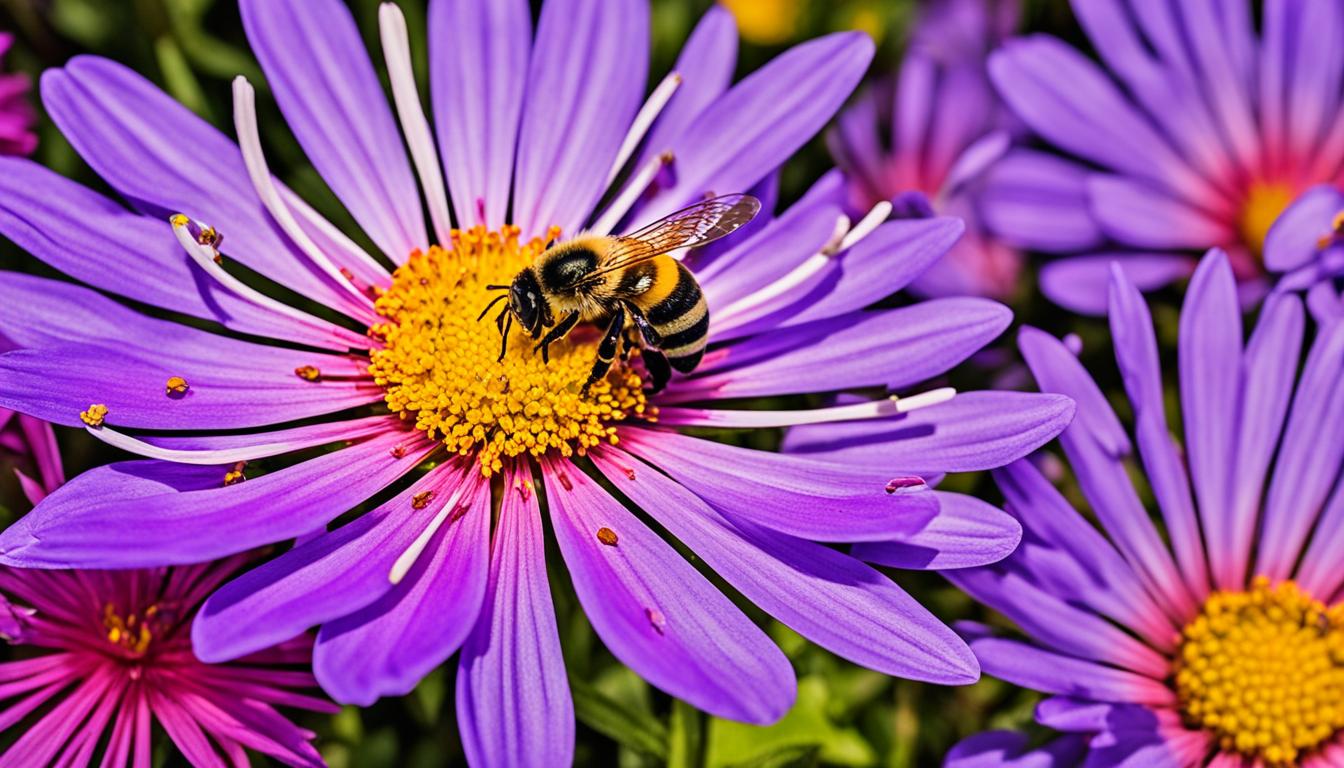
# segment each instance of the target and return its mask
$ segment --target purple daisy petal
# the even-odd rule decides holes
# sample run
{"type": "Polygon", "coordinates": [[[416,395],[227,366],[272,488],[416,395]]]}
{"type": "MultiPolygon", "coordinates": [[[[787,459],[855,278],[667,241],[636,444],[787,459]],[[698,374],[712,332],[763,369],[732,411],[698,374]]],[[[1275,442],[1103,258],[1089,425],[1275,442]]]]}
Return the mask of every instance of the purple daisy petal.
{"type": "Polygon", "coordinates": [[[428,248],[418,186],[391,111],[350,10],[339,0],[244,0],[240,7],[247,38],[260,63],[287,123],[319,174],[381,250],[399,264],[414,250],[428,248]]]}
{"type": "Polygon", "coordinates": [[[1097,614],[1071,604],[1065,599],[1037,586],[1016,569],[994,568],[971,568],[945,573],[950,581],[978,601],[1004,614],[1034,640],[1062,653],[1135,672],[1159,681],[1170,675],[1170,663],[1167,658],[1097,614]]]}
{"type": "MultiPolygon", "coordinates": [[[[232,660],[296,636],[310,628],[355,612],[375,601],[394,587],[389,578],[395,560],[404,552],[440,507],[415,509],[412,502],[426,492],[444,499],[462,483],[465,470],[456,464],[445,464],[431,471],[394,498],[336,530],[322,534],[228,582],[207,599],[193,625],[193,644],[197,657],[208,663],[232,660]]],[[[341,700],[341,691],[328,690],[341,700]]]]}
{"type": "Polygon", "coordinates": [[[919,531],[938,515],[938,499],[924,486],[900,494],[887,489],[891,474],[864,467],[857,468],[810,459],[742,448],[669,432],[653,432],[638,428],[621,430],[622,444],[635,454],[659,467],[728,517],[743,520],[791,535],[819,541],[882,540],[919,531]]]}
{"type": "Polygon", "coordinates": [[[782,164],[831,119],[867,69],[875,48],[870,37],[857,31],[833,34],[795,46],[750,75],[704,109],[670,147],[675,157],[676,181],[641,209],[636,224],[660,218],[711,191],[720,192],[747,189],[782,164]]]}
{"type": "Polygon", "coordinates": [[[1108,533],[1148,588],[1172,617],[1183,621],[1192,617],[1197,608],[1187,586],[1182,580],[1169,553],[1144,509],[1122,460],[1133,452],[1128,438],[1096,383],[1071,352],[1058,340],[1034,328],[1025,327],[1019,335],[1019,347],[1041,389],[1068,395],[1078,403],[1078,417],[1060,436],[1061,443],[1078,476],[1079,486],[1108,533]]]}
{"type": "MultiPolygon", "coordinates": [[[[1241,396],[1242,336],[1236,282],[1225,256],[1216,251],[1201,262],[1193,277],[1181,313],[1179,348],[1180,393],[1188,459],[1205,531],[1218,530],[1230,507],[1237,413],[1241,396]]],[[[1229,553],[1220,537],[1211,537],[1208,554],[1212,571],[1219,584],[1230,586],[1227,576],[1233,568],[1229,553]]]]}
{"type": "MultiPolygon", "coordinates": [[[[445,662],[462,644],[477,622],[485,595],[490,562],[490,486],[471,465],[460,496],[451,497],[439,515],[447,515],[403,579],[374,602],[322,626],[314,650],[314,672],[322,686],[337,701],[369,706],[380,696],[408,694],[431,671],[445,662]]],[[[394,547],[391,554],[400,554],[405,548],[394,547]]]]}
{"type": "Polygon", "coordinates": [[[720,399],[806,392],[821,392],[883,385],[891,389],[904,388],[949,370],[996,337],[1011,323],[1011,310],[993,301],[969,297],[932,300],[890,311],[859,312],[762,334],[725,348],[723,356],[709,360],[690,378],[676,381],[661,400],[669,403],[710,398],[720,399]]]}
{"type": "Polygon", "coordinates": [[[1105,239],[1091,212],[1086,183],[1091,172],[1085,167],[1065,159],[1026,149],[1013,149],[986,171],[976,195],[977,208],[982,222],[999,238],[1019,246],[1049,252],[1065,252],[1099,247],[1105,239]]]}
{"type": "Polygon", "coordinates": [[[1277,218],[1267,234],[1264,245],[1264,261],[1267,268],[1276,272],[1287,272],[1306,265],[1315,259],[1320,249],[1320,239],[1331,232],[1334,217],[1344,210],[1344,193],[1332,185],[1320,185],[1305,191],[1277,218]]]}
{"type": "Polygon", "coordinates": [[[640,0],[548,0],[542,8],[531,59],[519,138],[512,221],[528,235],[541,235],[553,224],[569,235],[578,232],[604,191],[607,176],[641,100],[648,70],[649,24],[647,3],[640,0]]]}
{"type": "Polygon", "coordinates": [[[1231,509],[1223,511],[1218,527],[1205,530],[1206,540],[1220,542],[1227,555],[1228,571],[1218,585],[1225,589],[1239,588],[1246,583],[1260,514],[1266,475],[1282,435],[1301,357],[1305,321],[1301,301],[1292,295],[1275,295],[1266,301],[1246,349],[1242,367],[1241,400],[1231,495],[1231,509]]]}
{"type": "MultiPolygon", "coordinates": [[[[1148,307],[1118,264],[1112,264],[1113,277],[1110,292],[1110,323],[1117,362],[1121,371],[1126,392],[1133,407],[1139,453],[1150,485],[1163,514],[1178,564],[1195,597],[1202,600],[1209,592],[1208,564],[1185,465],[1167,425],[1157,344],[1148,307]]],[[[1206,528],[1210,539],[1218,535],[1206,528]]]]}
{"type": "Polygon", "coordinates": [[[1118,262],[1129,280],[1141,291],[1153,290],[1167,285],[1191,273],[1197,262],[1187,255],[1154,253],[1130,253],[1119,252],[1093,254],[1059,259],[1046,264],[1040,269],[1040,290],[1052,301],[1069,310],[1088,315],[1104,315],[1108,305],[1108,289],[1111,277],[1111,264],[1118,262]]]}
{"type": "Polygon", "coordinates": [[[891,541],[874,541],[855,544],[851,549],[852,556],[865,561],[891,567],[920,570],[946,570],[981,566],[1000,561],[1017,549],[1023,531],[1015,518],[982,501],[966,495],[934,491],[939,503],[939,512],[928,525],[918,530],[896,536],[891,541]]]}
{"type": "Polygon", "coordinates": [[[1137,248],[1158,250],[1173,249],[1196,249],[1213,242],[1223,242],[1234,236],[1226,223],[1193,206],[1154,184],[1124,176],[1105,174],[1095,174],[1088,178],[1087,187],[1094,215],[1105,233],[1113,239],[1137,248]]]}
{"type": "Polygon", "coordinates": [[[0,562],[21,567],[132,567],[201,561],[305,534],[372,496],[415,466],[434,445],[405,432],[389,432],[354,445],[241,483],[224,486],[225,467],[177,465],[159,461],[131,461],[97,467],[75,478],[0,535],[0,562]],[[396,446],[406,446],[402,458],[392,455],[396,446]],[[133,548],[124,545],[128,535],[137,543],[133,548]]]}
{"type": "Polygon", "coordinates": [[[1285,430],[1281,449],[1265,501],[1255,572],[1277,580],[1288,577],[1330,492],[1344,459],[1344,441],[1336,439],[1344,425],[1344,387],[1339,386],[1344,370],[1344,323],[1336,323],[1321,330],[1313,343],[1300,376],[1285,430]]]}
{"type": "Polygon", "coordinates": [[[716,716],[760,724],[774,722],[786,712],[796,695],[795,675],[788,661],[771,640],[675,551],[571,463],[543,459],[543,472],[556,537],[582,605],[594,629],[614,655],[658,688],[716,716]]]}
{"type": "Polygon", "coordinates": [[[729,88],[737,60],[738,36],[736,23],[730,11],[716,4],[706,11],[686,41],[673,68],[682,78],[682,84],[662,111],[650,131],[636,168],[641,166],[656,155],[673,147],[697,116],[729,88]]]}
{"type": "Polygon", "coordinates": [[[480,765],[546,766],[571,763],[574,749],[574,715],[547,578],[541,512],[526,461],[507,471],[492,549],[486,597],[481,613],[462,650],[457,677],[456,698],[459,731],[469,763],[480,765]]]}
{"type": "Polygon", "coordinates": [[[631,455],[616,449],[605,449],[592,455],[595,463],[611,483],[663,525],[752,602],[810,640],[855,663],[893,675],[947,684],[966,684],[978,678],[978,666],[961,639],[889,579],[855,559],[833,549],[724,516],[694,494],[631,455]]]}
{"type": "Polygon", "coordinates": [[[1058,738],[1033,750],[1025,734],[1015,731],[987,731],[973,735],[956,744],[944,757],[943,768],[1072,768],[1081,764],[1088,751],[1085,737],[1074,735],[1058,738]]]}
{"type": "Polygon", "coordinates": [[[1176,704],[1175,693],[1164,684],[1149,677],[1047,650],[1018,641],[996,638],[973,639],[970,644],[980,662],[985,673],[1040,692],[1058,695],[1085,697],[1101,701],[1142,704],[1152,706],[1172,706],[1176,704]]]}
{"type": "Polygon", "coordinates": [[[79,55],[62,69],[46,71],[42,79],[43,103],[62,133],[98,174],[142,212],[165,220],[177,212],[214,225],[224,235],[223,254],[296,292],[358,318],[367,316],[344,288],[337,286],[303,259],[273,223],[254,190],[236,144],[129,68],[106,59],[79,55]],[[202,158],[209,158],[208,166],[202,167],[202,158]]]}
{"type": "Polygon", "coordinates": [[[463,0],[434,0],[428,8],[430,87],[439,148],[452,194],[456,221],[463,228],[480,223],[494,230],[505,223],[531,45],[531,13],[526,0],[480,3],[463,0]]]}
{"type": "Polygon", "coordinates": [[[784,440],[784,450],[833,462],[874,467],[898,468],[916,474],[973,471],[999,467],[1027,455],[1058,435],[1074,417],[1074,401],[1062,396],[1033,393],[1003,392],[962,392],[950,401],[893,417],[852,422],[791,427],[784,440]]]}
{"type": "Polygon", "coordinates": [[[366,345],[368,339],[315,317],[307,324],[259,306],[230,292],[198,268],[175,240],[167,222],[137,215],[114,202],[31,161],[0,157],[0,232],[48,265],[93,286],[147,304],[217,322],[241,332],[337,350],[366,345]]]}

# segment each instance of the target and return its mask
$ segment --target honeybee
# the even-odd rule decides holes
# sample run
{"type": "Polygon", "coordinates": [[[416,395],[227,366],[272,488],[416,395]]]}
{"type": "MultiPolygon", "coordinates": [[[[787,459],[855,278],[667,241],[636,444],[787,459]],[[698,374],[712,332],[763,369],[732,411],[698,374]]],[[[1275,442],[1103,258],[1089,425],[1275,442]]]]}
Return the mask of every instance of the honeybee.
{"type": "Polygon", "coordinates": [[[632,321],[644,343],[640,349],[655,392],[665,387],[673,369],[686,374],[694,370],[704,355],[709,325],[708,309],[702,291],[688,269],[667,253],[678,249],[704,245],[732,233],[752,219],[760,209],[760,201],[746,194],[730,194],[707,199],[678,211],[635,232],[619,236],[580,235],[551,245],[506,285],[492,285],[487,288],[508,291],[490,302],[481,314],[482,319],[499,300],[509,300],[496,319],[502,338],[500,361],[507,350],[508,334],[514,319],[537,341],[534,347],[548,363],[548,346],[566,336],[579,322],[607,321],[584,392],[607,373],[616,357],[628,319],[632,321]]]}

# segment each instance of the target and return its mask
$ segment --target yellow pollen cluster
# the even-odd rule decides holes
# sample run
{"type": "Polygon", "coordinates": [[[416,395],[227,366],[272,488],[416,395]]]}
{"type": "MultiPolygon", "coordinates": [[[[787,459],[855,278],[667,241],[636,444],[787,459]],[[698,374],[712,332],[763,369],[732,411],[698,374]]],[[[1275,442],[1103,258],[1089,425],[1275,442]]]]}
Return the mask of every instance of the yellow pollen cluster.
{"type": "Polygon", "coordinates": [[[1344,727],[1344,603],[1328,609],[1289,580],[1272,586],[1267,578],[1258,577],[1248,592],[1217,592],[1208,598],[1199,616],[1185,627],[1175,666],[1175,684],[1184,714],[1191,723],[1211,732],[1225,751],[1234,751],[1272,767],[1297,765],[1299,756],[1320,745],[1344,727]]]}
{"type": "Polygon", "coordinates": [[[417,251],[394,273],[391,287],[376,300],[376,309],[388,321],[371,327],[368,334],[386,345],[371,353],[370,373],[385,390],[387,406],[459,455],[475,455],[486,477],[502,469],[504,458],[553,452],[568,457],[604,442],[616,443],[616,423],[631,417],[652,417],[639,375],[620,361],[584,395],[581,391],[596,358],[597,340],[591,333],[576,341],[583,328],[551,346],[548,364],[533,350],[534,342],[515,322],[503,361],[498,361],[501,339],[494,320],[503,302],[478,322],[480,311],[502,292],[485,288],[489,284],[507,284],[545,248],[546,240],[519,241],[519,230],[511,226],[496,232],[480,227],[452,232],[448,249],[433,245],[428,252],[417,251]]]}
{"type": "Polygon", "coordinates": [[[103,624],[107,631],[106,636],[109,642],[136,655],[142,655],[148,650],[153,639],[153,630],[150,626],[158,614],[158,605],[151,605],[144,613],[144,617],[139,617],[134,612],[124,617],[118,614],[115,606],[110,603],[104,606],[103,624]]]}
{"type": "Polygon", "coordinates": [[[1243,204],[1238,224],[1242,241],[1257,257],[1262,254],[1264,243],[1270,229],[1281,213],[1285,210],[1295,197],[1294,190],[1289,185],[1278,182],[1256,182],[1250,188],[1243,204]]]}

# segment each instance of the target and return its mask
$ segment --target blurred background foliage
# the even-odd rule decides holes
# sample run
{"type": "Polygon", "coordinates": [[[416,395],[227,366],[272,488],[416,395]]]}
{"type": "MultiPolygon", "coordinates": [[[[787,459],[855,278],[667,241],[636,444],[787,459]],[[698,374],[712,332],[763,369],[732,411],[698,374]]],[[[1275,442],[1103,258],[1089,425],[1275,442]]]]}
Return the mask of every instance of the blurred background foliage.
{"type": "MultiPolygon", "coordinates": [[[[678,767],[831,765],[855,768],[905,768],[940,764],[944,751],[961,738],[988,728],[1029,728],[1036,696],[988,678],[970,687],[946,688],[892,679],[844,661],[812,645],[739,599],[744,608],[770,631],[792,661],[800,679],[797,704],[781,722],[765,729],[711,718],[651,688],[610,656],[591,632],[561,566],[552,565],[552,586],[579,724],[576,764],[633,767],[667,764],[678,767]]],[[[3,66],[30,73],[35,86],[42,71],[83,53],[107,56],[135,68],[207,120],[232,136],[230,79],[245,74],[261,91],[261,131],[273,172],[350,233],[358,229],[313,171],[273,104],[266,104],[265,82],[246,42],[236,5],[228,0],[0,0],[0,31],[12,31],[19,40],[3,66]]],[[[454,662],[430,675],[411,695],[363,709],[347,708],[334,717],[300,716],[333,767],[413,767],[463,764],[453,713],[454,662]]],[[[798,41],[843,28],[867,31],[879,44],[873,75],[896,69],[917,0],[721,0],[737,16],[743,38],[739,61],[740,77],[798,41]]],[[[1017,321],[1081,338],[1084,362],[1100,377],[1122,419],[1128,416],[1104,323],[1070,316],[1050,307],[1033,291],[1030,277],[1012,303],[1017,321]]],[[[653,79],[665,73],[710,0],[653,0],[653,79]]],[[[1031,385],[1017,361],[1011,330],[986,351],[951,374],[946,382],[964,389],[1031,385]]],[[[997,621],[936,575],[893,571],[892,576],[943,620],[997,621]]],[[[110,193],[44,115],[36,159],[61,173],[110,193]]],[[[1065,0],[1024,0],[1022,28],[1055,34],[1085,48],[1065,0]]],[[[832,164],[819,137],[787,164],[782,177],[782,199],[794,200],[832,164]]],[[[63,429],[60,436],[69,475],[121,457],[81,433],[63,429]]],[[[408,21],[415,63],[422,84],[427,76],[424,0],[399,0],[408,21]]],[[[27,510],[7,467],[0,467],[0,523],[27,510]]],[[[1154,315],[1164,350],[1174,349],[1175,295],[1155,301],[1154,315]]],[[[377,0],[349,0],[371,51],[377,52],[377,0]]],[[[54,274],[0,237],[0,268],[54,274]]],[[[998,498],[982,475],[948,477],[943,487],[998,498]]],[[[179,758],[159,753],[156,764],[177,765],[179,758]]],[[[1065,491],[1082,505],[1065,476],[1065,491]]],[[[209,158],[201,158],[201,173],[209,173],[209,158]]]]}

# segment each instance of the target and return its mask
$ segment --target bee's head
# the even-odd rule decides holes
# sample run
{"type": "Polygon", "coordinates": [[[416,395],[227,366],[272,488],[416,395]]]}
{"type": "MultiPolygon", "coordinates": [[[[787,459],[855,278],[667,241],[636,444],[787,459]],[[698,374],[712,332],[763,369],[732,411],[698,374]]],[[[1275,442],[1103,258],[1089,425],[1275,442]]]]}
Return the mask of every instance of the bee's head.
{"type": "Polygon", "coordinates": [[[547,313],[547,308],[537,279],[532,269],[528,268],[520,271],[511,283],[509,291],[509,310],[523,327],[534,337],[538,334],[547,313]]]}

